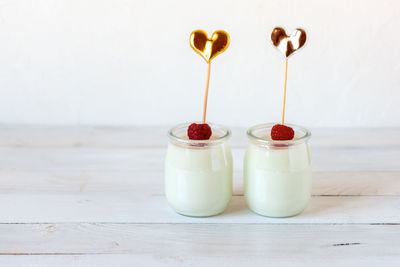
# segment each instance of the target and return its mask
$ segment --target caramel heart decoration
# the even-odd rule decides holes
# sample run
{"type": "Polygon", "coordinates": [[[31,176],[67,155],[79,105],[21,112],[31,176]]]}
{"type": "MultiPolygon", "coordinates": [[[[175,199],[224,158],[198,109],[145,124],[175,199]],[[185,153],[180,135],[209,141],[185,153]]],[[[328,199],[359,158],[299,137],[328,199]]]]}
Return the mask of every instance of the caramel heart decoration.
{"type": "Polygon", "coordinates": [[[227,32],[220,30],[216,31],[212,34],[211,38],[208,38],[207,33],[202,30],[196,30],[191,33],[190,38],[190,46],[199,54],[203,57],[208,64],[210,63],[212,59],[226,50],[229,46],[230,38],[227,32]]]}
{"type": "Polygon", "coordinates": [[[306,32],[302,29],[298,28],[294,31],[292,33],[289,37],[283,28],[277,27],[272,31],[271,35],[271,39],[273,43],[274,46],[283,53],[286,58],[287,58],[302,47],[305,44],[306,40],[306,32]]]}

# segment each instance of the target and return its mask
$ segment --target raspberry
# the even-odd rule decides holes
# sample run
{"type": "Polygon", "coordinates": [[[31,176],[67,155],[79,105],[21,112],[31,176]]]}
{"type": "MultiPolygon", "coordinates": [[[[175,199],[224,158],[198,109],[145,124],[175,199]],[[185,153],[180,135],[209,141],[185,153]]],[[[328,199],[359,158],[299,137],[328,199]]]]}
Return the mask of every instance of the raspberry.
{"type": "Polygon", "coordinates": [[[284,125],[278,124],[277,124],[273,126],[271,130],[271,136],[272,140],[292,140],[294,137],[294,130],[290,127],[284,125]]]}
{"type": "Polygon", "coordinates": [[[189,139],[194,140],[207,140],[211,137],[212,133],[211,127],[207,124],[200,124],[192,123],[188,128],[187,134],[188,134],[189,139]]]}

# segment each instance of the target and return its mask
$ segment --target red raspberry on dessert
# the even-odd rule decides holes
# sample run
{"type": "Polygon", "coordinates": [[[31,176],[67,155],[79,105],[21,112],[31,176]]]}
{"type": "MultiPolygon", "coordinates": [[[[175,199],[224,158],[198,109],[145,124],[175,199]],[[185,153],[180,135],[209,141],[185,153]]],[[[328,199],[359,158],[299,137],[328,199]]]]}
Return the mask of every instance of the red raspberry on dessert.
{"type": "Polygon", "coordinates": [[[294,130],[290,127],[281,124],[277,124],[273,126],[271,130],[271,136],[272,140],[292,140],[294,137],[294,130]]]}
{"type": "Polygon", "coordinates": [[[212,133],[211,127],[207,124],[200,124],[192,123],[188,128],[187,134],[188,134],[189,139],[194,140],[207,140],[211,137],[212,133]]]}

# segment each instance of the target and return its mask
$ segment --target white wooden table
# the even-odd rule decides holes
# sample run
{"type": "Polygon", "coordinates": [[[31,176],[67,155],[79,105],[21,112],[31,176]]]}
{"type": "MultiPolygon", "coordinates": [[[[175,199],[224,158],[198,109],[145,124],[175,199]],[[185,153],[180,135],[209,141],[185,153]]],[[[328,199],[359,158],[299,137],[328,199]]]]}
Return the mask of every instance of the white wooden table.
{"type": "Polygon", "coordinates": [[[314,129],[311,144],[313,167],[313,196],[306,211],[296,217],[281,219],[266,218],[252,213],[247,209],[242,190],[242,162],[247,141],[244,129],[234,129],[231,142],[234,159],[234,195],[227,211],[219,216],[208,218],[191,218],[176,214],[168,206],[163,193],[163,167],[167,141],[166,127],[143,128],[61,128],[1,126],[0,131],[0,266],[229,266],[386,266],[400,266],[400,130],[344,130],[314,129]]]}

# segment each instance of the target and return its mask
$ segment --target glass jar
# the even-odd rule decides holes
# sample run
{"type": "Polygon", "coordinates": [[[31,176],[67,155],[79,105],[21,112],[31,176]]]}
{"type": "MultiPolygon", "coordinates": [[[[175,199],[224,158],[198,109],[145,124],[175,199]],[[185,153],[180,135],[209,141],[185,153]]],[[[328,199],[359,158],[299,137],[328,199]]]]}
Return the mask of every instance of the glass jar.
{"type": "Polygon", "coordinates": [[[169,142],[165,165],[165,192],[169,205],[178,213],[183,215],[199,217],[212,216],[223,212],[227,207],[232,195],[232,157],[230,148],[227,142],[231,135],[230,130],[224,126],[213,124],[209,124],[212,129],[212,137],[208,140],[189,140],[187,136],[187,131],[189,123],[174,126],[169,132],[169,142]]]}
{"type": "Polygon", "coordinates": [[[271,128],[276,124],[272,123],[255,125],[247,131],[249,141],[244,163],[244,188],[246,200],[249,207],[254,212],[264,216],[273,217],[287,217],[296,215],[302,212],[306,207],[311,196],[312,178],[311,161],[308,143],[311,133],[306,129],[299,126],[286,124],[294,129],[295,135],[294,140],[282,141],[275,141],[270,138],[271,128]]]}

